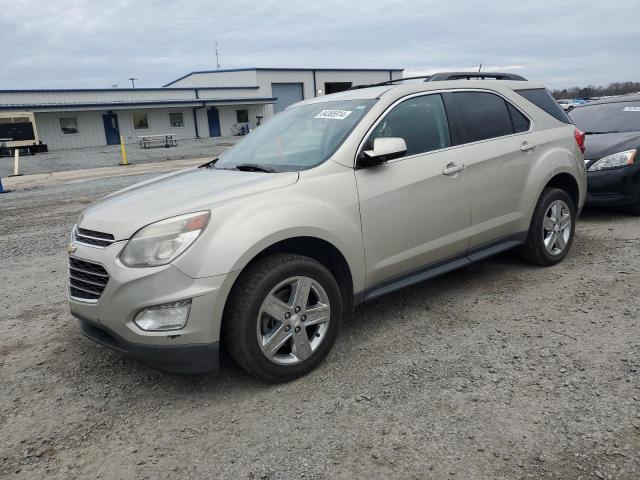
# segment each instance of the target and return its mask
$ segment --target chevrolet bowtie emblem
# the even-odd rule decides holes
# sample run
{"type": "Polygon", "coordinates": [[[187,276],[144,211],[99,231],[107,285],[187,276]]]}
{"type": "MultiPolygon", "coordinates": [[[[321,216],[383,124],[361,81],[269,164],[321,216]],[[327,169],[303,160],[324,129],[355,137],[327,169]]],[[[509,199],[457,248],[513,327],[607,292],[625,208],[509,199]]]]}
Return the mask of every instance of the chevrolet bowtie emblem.
{"type": "Polygon", "coordinates": [[[67,246],[67,253],[70,255],[74,253],[75,252],[77,248],[74,244],[70,243],[67,246]]]}

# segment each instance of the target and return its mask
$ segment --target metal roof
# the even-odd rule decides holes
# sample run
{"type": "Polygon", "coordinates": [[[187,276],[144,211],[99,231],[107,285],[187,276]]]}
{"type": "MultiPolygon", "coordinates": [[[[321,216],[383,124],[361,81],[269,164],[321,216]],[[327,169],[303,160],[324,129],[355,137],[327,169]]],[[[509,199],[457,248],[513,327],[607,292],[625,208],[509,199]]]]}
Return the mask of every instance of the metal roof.
{"type": "Polygon", "coordinates": [[[288,68],[276,67],[272,68],[266,67],[248,67],[244,68],[237,68],[225,69],[209,70],[193,71],[165,84],[164,88],[192,75],[199,74],[219,73],[230,72],[259,71],[300,71],[323,72],[348,72],[352,71],[357,72],[401,72],[405,69],[397,68],[288,68]]]}
{"type": "Polygon", "coordinates": [[[165,100],[137,101],[105,102],[54,103],[24,104],[0,104],[0,110],[57,110],[69,108],[100,108],[98,109],[132,106],[144,108],[149,107],[171,105],[214,105],[220,103],[235,103],[239,104],[256,103],[274,103],[277,99],[273,97],[244,97],[239,98],[213,99],[197,99],[165,100]]]}

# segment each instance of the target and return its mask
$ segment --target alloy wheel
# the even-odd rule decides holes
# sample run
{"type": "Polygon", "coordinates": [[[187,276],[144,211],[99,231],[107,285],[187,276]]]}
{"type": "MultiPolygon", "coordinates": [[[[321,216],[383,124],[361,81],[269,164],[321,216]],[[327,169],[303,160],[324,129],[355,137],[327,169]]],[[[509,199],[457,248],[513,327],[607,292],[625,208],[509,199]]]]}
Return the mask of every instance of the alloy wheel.
{"type": "Polygon", "coordinates": [[[328,330],[331,315],[329,298],[324,288],[314,279],[304,276],[298,276],[286,279],[274,287],[265,298],[258,314],[256,329],[257,337],[262,353],[272,362],[283,365],[290,365],[302,362],[311,356],[322,343],[328,330]]]}
{"type": "Polygon", "coordinates": [[[543,223],[543,240],[546,251],[552,255],[559,255],[564,252],[570,239],[572,230],[572,220],[571,211],[566,203],[561,200],[554,200],[546,211],[543,223]]]}

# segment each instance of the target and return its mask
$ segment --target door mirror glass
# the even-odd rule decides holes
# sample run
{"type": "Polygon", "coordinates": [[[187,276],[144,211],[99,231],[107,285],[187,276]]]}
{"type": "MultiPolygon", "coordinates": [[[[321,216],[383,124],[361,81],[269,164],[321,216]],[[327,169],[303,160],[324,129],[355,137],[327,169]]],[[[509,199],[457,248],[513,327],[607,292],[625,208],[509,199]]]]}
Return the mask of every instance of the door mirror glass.
{"type": "Polygon", "coordinates": [[[366,167],[381,164],[393,159],[404,157],[407,151],[407,146],[404,138],[396,137],[379,137],[374,139],[372,150],[366,150],[362,152],[359,158],[358,165],[362,167],[366,167]]]}

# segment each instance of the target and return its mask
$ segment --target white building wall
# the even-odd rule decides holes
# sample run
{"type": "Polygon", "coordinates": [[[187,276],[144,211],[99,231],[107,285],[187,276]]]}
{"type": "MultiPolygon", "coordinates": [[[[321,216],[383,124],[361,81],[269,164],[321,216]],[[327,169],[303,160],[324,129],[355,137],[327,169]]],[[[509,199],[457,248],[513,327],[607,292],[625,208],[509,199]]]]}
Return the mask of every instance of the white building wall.
{"type": "Polygon", "coordinates": [[[106,141],[102,116],[102,112],[90,111],[72,112],[55,112],[35,113],[35,119],[39,134],[40,140],[47,144],[50,150],[81,148],[96,146],[106,145],[106,141]],[[79,133],[71,135],[63,135],[60,129],[59,117],[76,117],[77,120],[79,133]]]}
{"type": "MultiPolygon", "coordinates": [[[[35,113],[35,119],[40,139],[52,150],[92,147],[106,145],[106,140],[102,115],[107,113],[107,109],[100,111],[80,111],[35,113]],[[62,134],[59,123],[59,117],[76,117],[78,124],[79,134],[62,134]]],[[[162,109],[132,110],[112,110],[117,114],[120,133],[125,139],[125,143],[139,143],[138,135],[164,134],[169,133],[175,134],[177,139],[191,139],[195,137],[195,131],[192,112],[190,108],[160,108],[162,109]],[[133,129],[132,113],[146,113],[148,117],[149,128],[142,130],[133,129]],[[184,127],[169,127],[169,112],[179,112],[183,112],[184,127]]]]}

